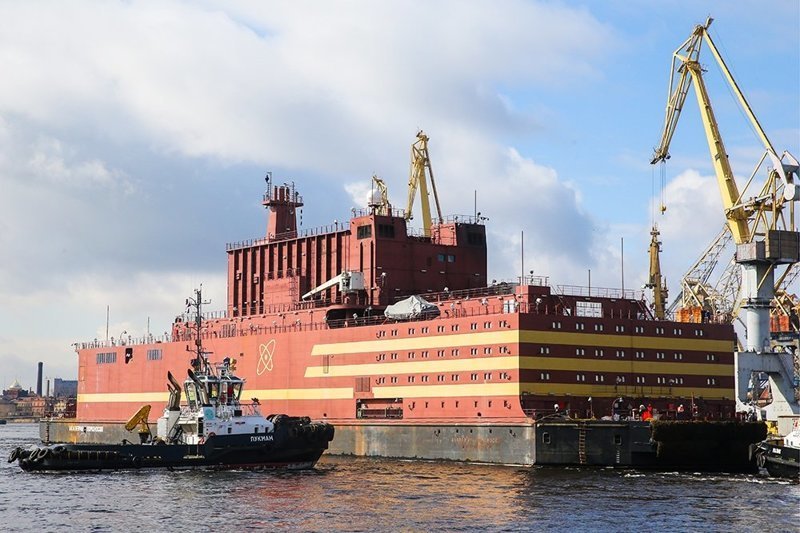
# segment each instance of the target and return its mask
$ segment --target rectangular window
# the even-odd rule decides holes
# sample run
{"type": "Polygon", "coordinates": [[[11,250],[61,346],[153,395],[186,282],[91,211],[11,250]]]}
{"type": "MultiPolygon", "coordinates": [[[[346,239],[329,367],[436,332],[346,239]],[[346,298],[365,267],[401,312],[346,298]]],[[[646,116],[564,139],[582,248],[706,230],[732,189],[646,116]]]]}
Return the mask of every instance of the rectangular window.
{"type": "Polygon", "coordinates": [[[455,255],[449,254],[447,256],[447,262],[450,263],[454,263],[455,261],[455,255]]]}
{"type": "Polygon", "coordinates": [[[485,244],[485,237],[482,233],[474,232],[468,232],[467,237],[467,241],[469,245],[481,245],[485,244]]]}
{"type": "Polygon", "coordinates": [[[116,352],[107,352],[103,353],[96,353],[96,364],[105,364],[116,363],[116,352]]]}
{"type": "Polygon", "coordinates": [[[147,354],[147,360],[151,361],[160,360],[162,359],[162,350],[160,349],[148,349],[147,354]]]}
{"type": "Polygon", "coordinates": [[[440,262],[445,262],[446,255],[442,253],[438,253],[440,254],[437,254],[437,260],[440,262]]]}
{"type": "Polygon", "coordinates": [[[577,301],[575,307],[575,312],[576,316],[586,317],[601,318],[602,316],[602,304],[599,302],[593,302],[577,301]]]}
{"type": "Polygon", "coordinates": [[[384,238],[395,238],[395,229],[393,225],[387,224],[378,224],[378,236],[384,238]]]}
{"type": "Polygon", "coordinates": [[[372,235],[372,225],[361,225],[357,227],[357,239],[361,239],[370,238],[372,235]]]}

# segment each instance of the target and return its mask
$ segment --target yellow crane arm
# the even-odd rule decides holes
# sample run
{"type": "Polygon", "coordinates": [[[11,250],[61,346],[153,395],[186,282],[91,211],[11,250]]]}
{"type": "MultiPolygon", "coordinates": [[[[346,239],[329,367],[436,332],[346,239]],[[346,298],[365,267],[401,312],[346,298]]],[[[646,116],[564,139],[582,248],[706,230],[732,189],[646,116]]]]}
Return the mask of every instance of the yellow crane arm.
{"type": "Polygon", "coordinates": [[[750,121],[771,160],[774,169],[778,174],[785,187],[784,190],[784,198],[789,201],[800,199],[800,194],[792,180],[791,174],[787,174],[781,161],[767,136],[741,90],[736,82],[708,32],[708,28],[713,20],[709,18],[704,26],[699,26],[702,30],[703,39],[707,44],[731,88],[736,95],[742,109],[750,121]]]}
{"type": "Polygon", "coordinates": [[[738,101],[770,158],[774,171],[783,184],[783,198],[787,201],[800,200],[800,190],[794,182],[794,168],[782,162],[719,52],[708,31],[713,19],[709,17],[705,24],[696,26],[692,34],[673,54],[668,100],[665,118],[665,124],[660,143],[651,160],[652,164],[669,159],[669,147],[689,89],[689,79],[694,87],[726,214],[736,244],[748,242],[753,238],[748,222],[751,217],[741,205],[741,196],[738,190],[704,83],[699,58],[702,42],[706,43],[738,101]],[[674,75],[677,71],[680,75],[676,84],[674,75]]]}
{"type": "Polygon", "coordinates": [[[151,437],[151,433],[148,422],[149,414],[151,410],[151,405],[143,405],[127,422],[124,427],[128,431],[132,431],[138,427],[138,431],[142,444],[151,437]]]}
{"type": "Polygon", "coordinates": [[[667,287],[663,280],[661,272],[659,255],[660,251],[659,232],[655,224],[651,230],[650,257],[650,265],[649,280],[645,287],[653,289],[654,305],[654,313],[657,319],[664,320],[666,315],[666,301],[668,297],[667,287]]]}
{"type": "MultiPolygon", "coordinates": [[[[702,69],[698,60],[701,45],[704,38],[708,39],[707,28],[713,19],[709,19],[705,26],[696,26],[692,34],[673,54],[668,101],[664,128],[659,146],[654,154],[650,164],[655,164],[669,158],[669,147],[689,89],[690,80],[695,91],[716,176],[727,220],[736,244],[750,242],[749,215],[740,204],[740,194],[729,161],[702,75],[702,69]],[[676,70],[680,74],[676,85],[674,79],[676,70]]],[[[723,70],[727,70],[722,62],[723,70]]]]}
{"type": "Polygon", "coordinates": [[[428,136],[420,130],[417,134],[417,141],[412,145],[411,154],[411,168],[408,189],[408,201],[404,219],[409,220],[413,217],[412,212],[414,200],[418,188],[420,193],[420,199],[423,222],[424,236],[430,236],[432,224],[429,196],[427,185],[426,172],[430,177],[438,219],[442,221],[442,215],[435,184],[428,151],[428,136]]]}

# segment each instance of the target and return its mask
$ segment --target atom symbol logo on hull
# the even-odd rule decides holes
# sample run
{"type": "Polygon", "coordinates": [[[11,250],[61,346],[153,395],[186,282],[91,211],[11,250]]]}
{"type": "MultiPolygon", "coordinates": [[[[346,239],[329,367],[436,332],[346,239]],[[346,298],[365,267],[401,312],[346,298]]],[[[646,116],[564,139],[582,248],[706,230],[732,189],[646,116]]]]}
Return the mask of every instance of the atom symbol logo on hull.
{"type": "Polygon", "coordinates": [[[265,372],[271,372],[273,369],[273,358],[276,342],[273,338],[266,344],[260,344],[259,349],[259,359],[257,367],[257,375],[261,375],[265,372]]]}

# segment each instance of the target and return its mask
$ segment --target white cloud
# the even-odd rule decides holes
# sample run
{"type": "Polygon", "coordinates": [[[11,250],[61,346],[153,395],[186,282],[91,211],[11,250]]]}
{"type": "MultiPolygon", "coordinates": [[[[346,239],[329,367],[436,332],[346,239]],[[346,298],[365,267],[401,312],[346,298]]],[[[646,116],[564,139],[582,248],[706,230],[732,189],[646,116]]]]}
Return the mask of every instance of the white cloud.
{"type": "MultiPolygon", "coordinates": [[[[519,230],[525,231],[526,267],[565,283],[583,279],[586,268],[613,286],[617,226],[594,218],[581,190],[588,175],[572,175],[570,160],[555,165],[528,151],[532,143],[546,143],[562,117],[542,93],[573,90],[603,80],[613,56],[626,45],[616,31],[584,7],[517,0],[469,3],[450,1],[420,3],[392,2],[164,2],[29,2],[0,4],[0,176],[0,299],[0,356],[6,361],[35,361],[53,347],[104,331],[104,306],[111,304],[113,329],[141,332],[147,315],[164,324],[192,287],[205,279],[224,303],[224,241],[258,236],[264,230],[257,189],[264,169],[296,178],[306,197],[306,225],[342,217],[347,197],[363,206],[373,172],[386,179],[395,207],[404,207],[409,145],[419,127],[431,135],[431,153],[444,213],[472,213],[473,191],[478,190],[478,210],[490,218],[490,276],[515,277],[519,269],[519,230]],[[43,324],[42,311],[59,331],[32,331],[30,324],[43,324]],[[50,343],[46,348],[27,341],[34,338],[50,343]]],[[[677,220],[665,223],[665,254],[683,226],[677,220]]],[[[689,178],[682,189],[687,210],[695,200],[689,178]]]]}

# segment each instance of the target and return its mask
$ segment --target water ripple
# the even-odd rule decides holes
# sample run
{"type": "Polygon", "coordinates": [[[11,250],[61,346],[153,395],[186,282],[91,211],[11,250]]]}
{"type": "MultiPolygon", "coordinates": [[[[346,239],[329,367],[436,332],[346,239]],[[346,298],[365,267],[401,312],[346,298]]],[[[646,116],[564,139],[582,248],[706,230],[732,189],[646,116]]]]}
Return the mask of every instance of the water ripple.
{"type": "Polygon", "coordinates": [[[13,448],[35,442],[38,430],[32,425],[0,425],[0,473],[5,481],[0,486],[0,517],[19,530],[54,531],[129,531],[137,528],[207,530],[267,529],[285,531],[601,531],[795,531],[800,505],[800,485],[758,476],[658,473],[605,469],[555,468],[536,467],[528,468],[436,462],[395,461],[370,458],[324,456],[315,470],[302,472],[236,471],[146,471],[83,473],[26,473],[4,460],[13,448]]]}

